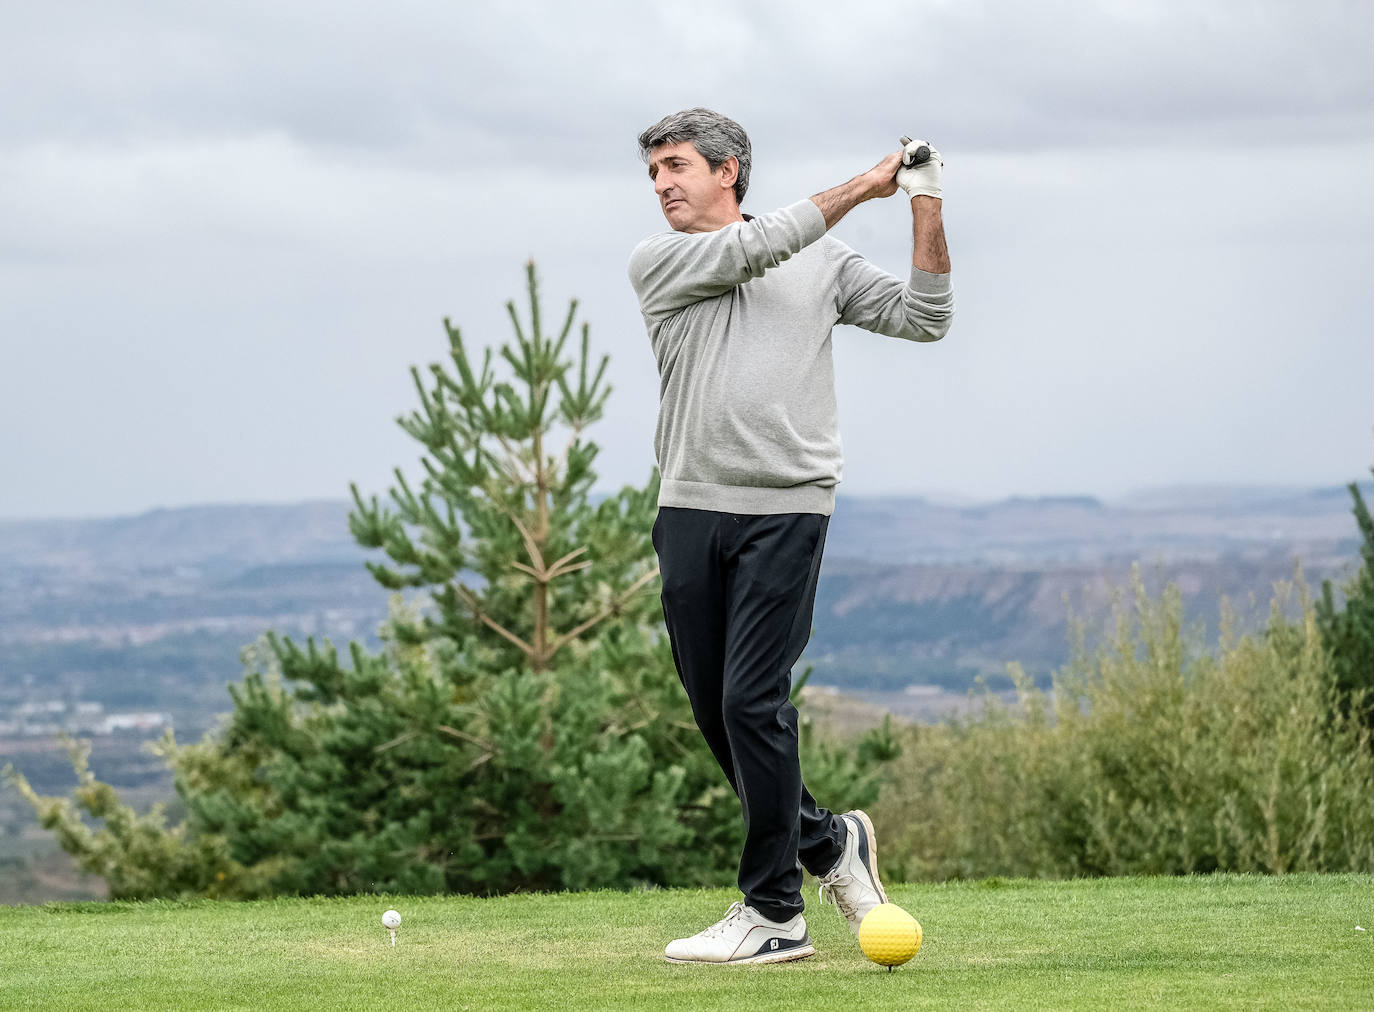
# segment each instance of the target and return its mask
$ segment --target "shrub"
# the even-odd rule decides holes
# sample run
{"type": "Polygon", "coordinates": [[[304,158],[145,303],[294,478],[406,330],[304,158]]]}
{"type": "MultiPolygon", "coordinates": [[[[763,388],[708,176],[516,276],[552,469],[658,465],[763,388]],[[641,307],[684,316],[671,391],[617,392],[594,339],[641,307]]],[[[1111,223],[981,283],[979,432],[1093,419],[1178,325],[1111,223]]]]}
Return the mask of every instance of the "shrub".
{"type": "Polygon", "coordinates": [[[1374,729],[1374,706],[1370,703],[1374,692],[1374,519],[1357,483],[1347,485],[1353,500],[1352,509],[1361,538],[1360,550],[1361,566],[1343,589],[1344,602],[1338,609],[1331,581],[1323,581],[1322,597],[1316,603],[1316,616],[1324,643],[1331,656],[1333,678],[1339,691],[1337,701],[1342,711],[1357,713],[1369,728],[1374,729]]]}
{"type": "Polygon", "coordinates": [[[941,879],[993,876],[1063,877],[1093,875],[1374,870],[1374,765],[1367,728],[1333,706],[1336,688],[1309,600],[1300,595],[1296,624],[1283,618],[1293,588],[1278,587],[1266,630],[1238,638],[1225,617],[1215,651],[1198,649],[1184,626],[1180,593],[1171,585],[1156,600],[1147,594],[1137,569],[1131,578],[1133,609],[1117,605],[1115,633],[1092,655],[1081,649],[1044,693],[1013,667],[1017,699],[1011,704],[986,694],[974,716],[937,726],[904,729],[904,753],[893,765],[876,814],[889,845],[884,859],[898,878],[941,879]]]}

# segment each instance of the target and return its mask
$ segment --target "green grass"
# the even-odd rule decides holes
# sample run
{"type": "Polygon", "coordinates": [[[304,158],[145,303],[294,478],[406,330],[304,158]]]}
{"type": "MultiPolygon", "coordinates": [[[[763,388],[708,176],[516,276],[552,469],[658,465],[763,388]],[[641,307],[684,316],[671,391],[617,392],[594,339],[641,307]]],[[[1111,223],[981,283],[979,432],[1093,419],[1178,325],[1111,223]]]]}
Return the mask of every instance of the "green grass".
{"type": "Polygon", "coordinates": [[[866,961],[835,911],[817,906],[808,883],[808,919],[818,955],[795,963],[750,967],[671,966],[660,958],[664,942],[715,921],[737,894],[726,890],[509,896],[495,899],[372,897],[232,903],[61,904],[0,909],[0,1006],[68,1009],[489,1008],[964,1008],[1374,1008],[1374,875],[1087,880],[1070,882],[1007,881],[895,887],[891,898],[918,916],[926,942],[914,960],[891,974],[866,961]],[[391,905],[405,916],[397,948],[391,948],[378,918],[391,905]]]}

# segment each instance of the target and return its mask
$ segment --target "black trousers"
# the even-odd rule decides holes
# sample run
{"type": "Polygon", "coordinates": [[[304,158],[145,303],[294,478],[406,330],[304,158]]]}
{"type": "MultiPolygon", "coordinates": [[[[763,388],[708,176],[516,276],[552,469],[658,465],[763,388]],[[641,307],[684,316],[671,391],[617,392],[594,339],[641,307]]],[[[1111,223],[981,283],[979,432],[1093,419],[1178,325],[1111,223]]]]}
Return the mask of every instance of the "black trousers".
{"type": "Polygon", "coordinates": [[[676,666],[698,726],[742,806],[747,834],[737,880],[747,903],[771,919],[785,921],[802,911],[802,866],[816,876],[831,870],[841,855],[846,830],[837,816],[819,807],[802,783],[798,754],[798,712],[789,699],[792,669],[808,641],[828,517],[818,514],[742,515],[694,509],[660,507],[652,538],[662,571],[662,602],[676,666]]]}

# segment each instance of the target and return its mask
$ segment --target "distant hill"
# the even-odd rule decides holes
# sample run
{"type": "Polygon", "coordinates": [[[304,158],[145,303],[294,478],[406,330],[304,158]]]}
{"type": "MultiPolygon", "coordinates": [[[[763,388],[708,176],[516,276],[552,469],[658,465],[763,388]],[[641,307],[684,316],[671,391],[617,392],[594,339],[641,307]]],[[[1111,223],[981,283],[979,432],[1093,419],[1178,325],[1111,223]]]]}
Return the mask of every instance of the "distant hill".
{"type": "Polygon", "coordinates": [[[139,570],[186,566],[234,572],[254,564],[277,564],[294,561],[332,561],[357,559],[360,553],[348,531],[347,516],[352,504],[344,499],[284,505],[213,505],[153,510],[133,516],[88,519],[0,520],[0,570],[28,567],[73,571],[139,570]]]}
{"type": "MultiPolygon", "coordinates": [[[[1085,496],[1008,499],[989,503],[947,503],[916,497],[841,497],[829,531],[809,659],[817,665],[816,681],[873,691],[926,682],[960,688],[977,674],[998,674],[1012,658],[1043,675],[1066,659],[1066,597],[1091,619],[1105,613],[1111,587],[1124,585],[1131,561],[1141,560],[1157,582],[1179,580],[1192,614],[1210,621],[1221,593],[1267,605],[1272,584],[1290,576],[1297,557],[1312,581],[1349,572],[1357,556],[1357,538],[1346,488],[1215,488],[1151,489],[1112,503],[1085,496]]],[[[373,641],[388,598],[362,566],[368,555],[353,542],[346,525],[350,504],[342,500],[280,505],[225,505],[155,510],[129,517],[0,522],[0,723],[7,707],[59,698],[168,711],[179,724],[202,724],[227,701],[222,686],[241,675],[237,649],[271,627],[290,634],[373,641]]]]}
{"type": "MultiPolygon", "coordinates": [[[[1356,541],[1349,494],[1344,486],[1313,488],[1263,487],[1189,487],[1144,490],[1110,503],[1089,496],[1015,497],[987,503],[946,503],[919,497],[839,497],[827,544],[827,558],[860,558],[893,563],[1075,561],[1131,556],[1216,557],[1241,551],[1310,547],[1340,553],[1356,541]]],[[[132,516],[72,520],[0,520],[0,575],[27,567],[75,572],[103,570],[143,571],[180,566],[235,573],[254,565],[356,561],[364,557],[347,530],[348,500],[318,500],[286,505],[214,505],[154,510],[132,516]]],[[[1361,486],[1374,498],[1374,485],[1361,486]]]]}
{"type": "MultiPolygon", "coordinates": [[[[1005,667],[1014,660],[1042,684],[1069,659],[1069,613],[1087,624],[1091,642],[1095,631],[1105,627],[1113,605],[1128,589],[1132,562],[1124,560],[1069,564],[1029,563],[1000,567],[972,564],[928,563],[893,566],[854,560],[832,560],[818,586],[813,635],[805,659],[816,667],[814,681],[862,693],[895,692],[914,685],[934,685],[961,693],[980,675],[996,686],[1006,684],[1005,667]]],[[[1293,580],[1295,558],[1280,549],[1268,554],[1201,559],[1158,560],[1139,566],[1148,591],[1156,595],[1170,581],[1179,587],[1188,618],[1210,642],[1216,640],[1222,596],[1228,598],[1242,630],[1259,628],[1268,616],[1275,585],[1293,580]]],[[[1340,581],[1350,559],[1303,564],[1302,574],[1314,594],[1326,577],[1340,581]]]]}
{"type": "Polygon", "coordinates": [[[1213,559],[1266,556],[1278,551],[1326,562],[1351,555],[1358,541],[1346,487],[1310,489],[1173,489],[1142,492],[1110,504],[1091,497],[1014,498],[979,504],[942,504],[919,498],[841,498],[831,524],[827,547],[827,558],[855,558],[893,564],[937,562],[1019,566],[1030,563],[1092,564],[1125,559],[1213,559]]]}

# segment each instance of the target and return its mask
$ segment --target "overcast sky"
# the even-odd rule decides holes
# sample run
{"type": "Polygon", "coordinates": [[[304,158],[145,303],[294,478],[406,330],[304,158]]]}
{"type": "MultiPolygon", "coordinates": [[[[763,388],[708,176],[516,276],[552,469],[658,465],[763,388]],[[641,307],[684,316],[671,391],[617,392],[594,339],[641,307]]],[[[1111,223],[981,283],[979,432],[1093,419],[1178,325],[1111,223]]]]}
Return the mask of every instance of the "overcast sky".
{"type": "MultiPolygon", "coordinates": [[[[106,0],[8,6],[0,47],[0,517],[94,516],[205,502],[278,502],[347,497],[348,482],[384,494],[394,466],[418,475],[416,446],[394,421],[416,405],[408,368],[443,356],[447,315],[478,345],[508,338],[504,300],[521,295],[523,262],[537,260],[550,316],[576,295],[615,385],[606,420],[595,428],[602,488],[646,482],[652,466],[658,378],[624,266],[635,241],[664,227],[634,136],[669,111],[705,104],[738,119],[752,135],[755,164],[745,211],[770,211],[870,168],[905,133],[931,139],[945,156],[945,216],[958,310],[948,337],[920,346],[841,327],[834,335],[847,494],[893,492],[977,498],[1072,493],[1117,497],[1137,488],[1179,483],[1336,484],[1367,475],[1374,458],[1374,71],[1374,4],[1351,3],[949,2],[440,3],[436,0],[202,3],[106,0]]],[[[902,200],[863,204],[835,233],[886,270],[907,273],[910,217],[902,200]]]]}

